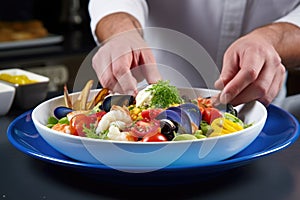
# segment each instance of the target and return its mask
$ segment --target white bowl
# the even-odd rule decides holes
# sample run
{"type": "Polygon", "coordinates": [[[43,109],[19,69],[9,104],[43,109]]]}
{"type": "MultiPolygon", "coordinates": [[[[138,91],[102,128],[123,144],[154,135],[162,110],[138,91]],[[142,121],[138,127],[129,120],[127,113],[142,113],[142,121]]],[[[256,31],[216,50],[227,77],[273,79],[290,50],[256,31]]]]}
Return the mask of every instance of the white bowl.
{"type": "Polygon", "coordinates": [[[14,99],[15,93],[15,88],[9,85],[0,82],[0,103],[1,101],[0,108],[0,116],[7,114],[10,109],[14,99]]]}
{"type": "MultiPolygon", "coordinates": [[[[153,142],[125,142],[104,140],[94,139],[70,135],[58,132],[50,129],[45,126],[49,116],[53,115],[53,109],[60,105],[64,105],[63,95],[49,100],[37,106],[32,113],[32,118],[35,126],[40,134],[50,145],[63,154],[77,160],[88,163],[103,164],[113,168],[128,167],[142,167],[151,170],[159,169],[171,165],[175,166],[186,165],[192,166],[197,165],[206,164],[223,160],[230,157],[239,152],[249,145],[258,136],[264,125],[267,117],[267,112],[265,107],[260,103],[256,101],[252,103],[243,105],[236,107],[245,123],[253,123],[253,125],[241,131],[222,136],[207,138],[199,140],[185,141],[153,142]]],[[[211,96],[219,91],[214,90],[179,88],[181,94],[192,98],[199,96],[211,96]]],[[[95,89],[91,94],[96,93],[95,89]]],[[[79,95],[77,93],[72,95],[79,95]]]]}

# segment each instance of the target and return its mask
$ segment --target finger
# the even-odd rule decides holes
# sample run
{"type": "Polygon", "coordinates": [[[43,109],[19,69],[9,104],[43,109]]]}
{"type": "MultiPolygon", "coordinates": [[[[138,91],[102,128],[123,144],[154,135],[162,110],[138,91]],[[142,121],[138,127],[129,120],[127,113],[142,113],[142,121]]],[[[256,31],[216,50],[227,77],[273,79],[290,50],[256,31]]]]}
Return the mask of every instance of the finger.
{"type": "Polygon", "coordinates": [[[132,75],[130,69],[132,60],[131,53],[123,55],[116,60],[112,63],[112,72],[115,78],[118,82],[119,83],[123,93],[129,94],[133,94],[136,90],[137,81],[136,80],[132,75]]]}
{"type": "Polygon", "coordinates": [[[99,49],[92,59],[92,65],[95,72],[101,85],[103,88],[107,88],[111,90],[114,88],[117,82],[117,81],[113,75],[111,69],[111,63],[110,56],[105,53],[107,51],[103,51],[103,49],[99,49]]]}
{"type": "Polygon", "coordinates": [[[280,66],[278,68],[277,72],[274,77],[271,85],[266,95],[258,99],[258,100],[266,106],[268,106],[274,99],[278,94],[279,92],[282,88],[284,82],[285,76],[285,68],[281,63],[280,66]]]}
{"type": "Polygon", "coordinates": [[[233,104],[236,105],[243,103],[249,102],[253,100],[259,100],[266,105],[267,105],[271,102],[278,92],[279,90],[279,85],[282,84],[284,76],[284,68],[283,65],[279,65],[281,66],[276,67],[276,69],[273,67],[264,67],[261,74],[259,76],[257,80],[251,84],[246,88],[230,102],[233,104]],[[280,75],[280,73],[283,73],[283,74],[280,75]]]}
{"type": "Polygon", "coordinates": [[[220,98],[220,102],[225,104],[231,101],[243,91],[243,90],[257,79],[261,71],[261,70],[265,63],[264,62],[265,60],[257,54],[252,54],[249,52],[247,56],[241,58],[240,69],[234,78],[227,83],[221,93],[220,98]]]}
{"type": "Polygon", "coordinates": [[[117,81],[113,86],[111,89],[112,93],[116,93],[125,94],[125,93],[122,88],[119,82],[117,81]]]}
{"type": "Polygon", "coordinates": [[[140,60],[139,64],[141,65],[141,68],[143,75],[146,79],[149,84],[152,84],[157,82],[162,79],[161,75],[157,67],[156,62],[156,61],[152,52],[150,49],[146,49],[141,52],[139,62],[140,60]]]}
{"type": "Polygon", "coordinates": [[[144,80],[145,78],[144,76],[141,68],[143,67],[141,66],[136,66],[131,68],[131,73],[134,78],[135,78],[138,83],[144,80]]]}
{"type": "Polygon", "coordinates": [[[229,81],[233,79],[233,78],[238,72],[240,68],[239,67],[239,63],[236,52],[235,54],[229,49],[224,55],[223,64],[221,72],[219,79],[215,82],[215,88],[221,90],[223,90],[225,86],[229,81]]]}
{"type": "Polygon", "coordinates": [[[100,83],[103,88],[107,88],[111,90],[112,91],[114,91],[114,88],[116,88],[117,81],[115,77],[113,76],[111,68],[111,63],[110,66],[109,64],[98,77],[100,83]]]}
{"type": "MultiPolygon", "coordinates": [[[[111,62],[111,57],[109,53],[106,49],[106,46],[104,45],[99,49],[93,57],[92,60],[92,66],[97,75],[99,82],[101,78],[107,69],[108,69],[112,66],[110,66],[111,62]]],[[[112,74],[107,74],[108,76],[111,75],[112,77],[112,74]]]]}
{"type": "Polygon", "coordinates": [[[144,76],[141,68],[142,68],[139,64],[140,50],[136,50],[138,51],[132,51],[132,58],[133,56],[131,67],[131,72],[133,76],[137,81],[138,82],[140,82],[146,78],[144,76]]]}

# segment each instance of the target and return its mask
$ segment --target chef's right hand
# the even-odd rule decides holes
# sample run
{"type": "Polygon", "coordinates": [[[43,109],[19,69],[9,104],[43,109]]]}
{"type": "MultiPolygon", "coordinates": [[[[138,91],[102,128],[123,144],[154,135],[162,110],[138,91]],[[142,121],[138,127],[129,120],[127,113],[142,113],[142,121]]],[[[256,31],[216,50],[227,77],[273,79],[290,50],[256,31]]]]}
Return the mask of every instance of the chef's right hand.
{"type": "Polygon", "coordinates": [[[154,56],[151,50],[142,37],[138,29],[132,29],[127,31],[120,31],[104,41],[102,45],[94,56],[92,62],[93,66],[102,87],[107,88],[114,92],[130,94],[137,94],[137,83],[145,79],[150,84],[155,83],[162,78],[157,68],[154,56]]]}

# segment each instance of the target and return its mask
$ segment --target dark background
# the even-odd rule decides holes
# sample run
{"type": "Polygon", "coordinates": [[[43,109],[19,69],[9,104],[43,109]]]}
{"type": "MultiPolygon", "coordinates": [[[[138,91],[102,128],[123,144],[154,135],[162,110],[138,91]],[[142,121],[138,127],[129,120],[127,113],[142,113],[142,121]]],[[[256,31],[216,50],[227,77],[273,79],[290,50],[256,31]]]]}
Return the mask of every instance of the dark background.
{"type": "MultiPolygon", "coordinates": [[[[88,12],[88,0],[78,0],[80,6],[75,11],[71,9],[73,0],[0,0],[0,21],[17,21],[40,20],[51,35],[63,37],[63,41],[59,43],[45,45],[25,46],[27,47],[0,48],[0,69],[17,68],[28,70],[37,73],[35,70],[38,69],[38,73],[42,75],[48,76],[52,85],[53,80],[60,76],[60,71],[57,71],[57,65],[60,69],[67,70],[68,80],[57,85],[55,87],[58,93],[62,91],[63,84],[65,83],[72,89],[74,81],[81,64],[85,58],[96,46],[90,30],[90,18],[88,12]],[[72,11],[81,17],[81,23],[75,23],[70,20],[72,11]]],[[[58,95],[56,92],[54,95],[58,95]]]]}
{"type": "MultiPolygon", "coordinates": [[[[5,1],[7,0],[1,0],[0,11],[0,20],[11,21],[24,21],[34,19],[38,19],[42,21],[47,29],[52,33],[60,33],[66,30],[66,26],[64,26],[68,23],[66,17],[69,13],[69,7],[72,1],[68,0],[11,0],[5,1]]],[[[89,0],[80,0],[80,8],[79,12],[83,20],[82,26],[89,27],[89,20],[90,20],[87,9],[89,0]]]]}

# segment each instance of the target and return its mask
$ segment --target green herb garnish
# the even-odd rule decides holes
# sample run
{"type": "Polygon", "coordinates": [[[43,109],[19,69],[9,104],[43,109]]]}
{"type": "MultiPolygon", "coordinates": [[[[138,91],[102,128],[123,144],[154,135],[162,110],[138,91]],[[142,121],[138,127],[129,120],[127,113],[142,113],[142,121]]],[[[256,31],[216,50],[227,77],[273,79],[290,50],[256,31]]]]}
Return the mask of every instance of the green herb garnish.
{"type": "Polygon", "coordinates": [[[99,139],[107,139],[107,136],[108,130],[104,131],[101,133],[97,134],[96,131],[96,126],[94,124],[90,124],[90,128],[87,128],[84,124],[83,127],[83,132],[87,133],[86,134],[86,137],[90,138],[99,139]]]}
{"type": "Polygon", "coordinates": [[[161,108],[166,108],[173,104],[179,104],[183,103],[183,99],[180,97],[179,92],[175,86],[171,86],[169,83],[169,81],[163,81],[161,80],[157,83],[152,85],[152,87],[147,90],[151,92],[152,97],[150,106],[152,107],[161,108]]]}

